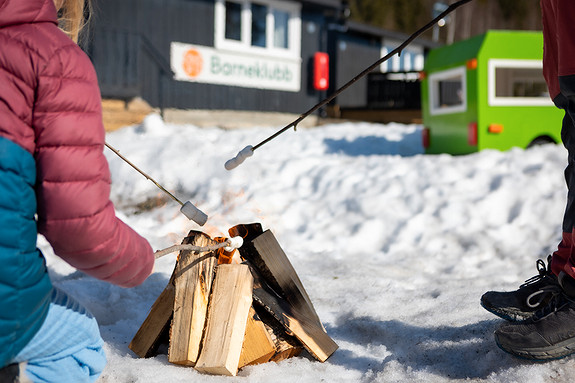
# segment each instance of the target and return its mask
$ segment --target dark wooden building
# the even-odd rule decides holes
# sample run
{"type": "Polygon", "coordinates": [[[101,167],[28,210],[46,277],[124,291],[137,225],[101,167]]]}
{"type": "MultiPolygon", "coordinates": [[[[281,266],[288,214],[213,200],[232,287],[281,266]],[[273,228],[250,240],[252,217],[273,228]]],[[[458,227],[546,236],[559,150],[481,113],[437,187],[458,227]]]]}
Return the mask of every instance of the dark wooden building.
{"type": "MultiPolygon", "coordinates": [[[[395,55],[335,99],[333,105],[338,117],[386,122],[392,121],[413,122],[420,119],[421,112],[419,72],[423,70],[425,56],[429,50],[440,45],[425,39],[416,39],[402,51],[401,55],[395,55]]],[[[338,89],[355,76],[403,43],[409,36],[404,34],[349,21],[339,27],[330,29],[330,45],[328,49],[332,63],[331,68],[331,91],[338,89]]]]}
{"type": "MultiPolygon", "coordinates": [[[[130,99],[139,96],[155,108],[261,111],[302,113],[396,46],[405,37],[345,20],[344,1],[337,0],[97,0],[89,42],[85,47],[95,66],[104,98],[130,99]],[[318,52],[325,52],[329,58],[329,72],[318,66],[318,52]],[[329,74],[329,82],[318,82],[318,76],[329,74]]],[[[381,68],[381,72],[398,72],[421,69],[426,43],[416,42],[405,57],[391,61],[381,68]]],[[[368,107],[371,77],[363,79],[339,97],[335,103],[346,108],[368,107]]]]}
{"type": "Polygon", "coordinates": [[[339,13],[340,0],[289,1],[261,0],[255,2],[240,0],[99,0],[94,20],[90,46],[86,48],[98,73],[103,97],[118,98],[141,97],[153,106],[189,109],[217,109],[298,112],[317,101],[320,92],[312,87],[309,70],[315,53],[326,49],[327,26],[339,13]]]}

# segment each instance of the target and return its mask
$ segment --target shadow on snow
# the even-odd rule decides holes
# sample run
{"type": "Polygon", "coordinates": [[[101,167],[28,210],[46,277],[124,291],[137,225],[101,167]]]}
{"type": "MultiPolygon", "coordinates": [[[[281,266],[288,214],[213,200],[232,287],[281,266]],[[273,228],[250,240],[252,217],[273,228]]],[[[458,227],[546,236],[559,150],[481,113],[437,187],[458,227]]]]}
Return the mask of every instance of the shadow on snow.
{"type": "Polygon", "coordinates": [[[366,136],[355,138],[354,140],[325,138],[324,143],[327,148],[327,153],[334,154],[344,154],[350,156],[390,155],[411,156],[425,153],[421,144],[420,132],[418,131],[402,137],[401,141],[391,140],[385,137],[375,136],[366,136]]]}
{"type": "Polygon", "coordinates": [[[411,325],[396,320],[382,321],[368,317],[353,317],[353,313],[339,317],[335,327],[327,328],[328,333],[335,339],[357,344],[364,349],[380,346],[384,346],[388,354],[383,358],[360,355],[342,347],[329,359],[330,363],[364,372],[371,371],[375,374],[384,370],[387,364],[393,361],[413,371],[423,371],[453,379],[486,378],[492,374],[522,364],[529,363],[506,354],[496,346],[493,336],[493,332],[501,322],[500,320],[486,320],[460,327],[442,326],[429,328],[411,325]]]}

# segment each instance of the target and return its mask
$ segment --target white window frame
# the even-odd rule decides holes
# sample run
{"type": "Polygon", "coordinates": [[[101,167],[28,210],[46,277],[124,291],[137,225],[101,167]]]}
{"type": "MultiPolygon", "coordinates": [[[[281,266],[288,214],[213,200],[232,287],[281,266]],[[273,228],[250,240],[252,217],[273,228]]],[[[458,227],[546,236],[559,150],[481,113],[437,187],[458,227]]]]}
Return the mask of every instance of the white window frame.
{"type": "Polygon", "coordinates": [[[429,104],[431,115],[436,115],[458,113],[465,112],[467,109],[467,73],[465,65],[435,73],[429,75],[428,80],[429,104]],[[441,107],[436,107],[439,90],[437,86],[440,81],[452,78],[460,75],[462,79],[462,100],[461,104],[455,106],[441,107]]]}
{"type": "Polygon", "coordinates": [[[520,68],[542,69],[542,60],[512,59],[490,59],[488,62],[488,101],[490,106],[553,106],[552,101],[548,95],[545,97],[496,97],[496,68],[520,68]]]}
{"type": "MultiPolygon", "coordinates": [[[[384,73],[406,71],[419,71],[423,70],[424,64],[424,57],[423,48],[420,46],[411,46],[403,49],[401,55],[396,54],[389,60],[381,64],[379,67],[380,72],[384,73]]],[[[382,39],[382,47],[380,51],[380,56],[384,57],[394,49],[389,47],[396,47],[401,45],[401,41],[397,41],[388,39],[382,39]]]]}
{"type": "MultiPolygon", "coordinates": [[[[382,63],[379,67],[380,72],[385,73],[392,72],[396,72],[400,71],[401,63],[399,55],[395,54],[387,61],[382,63]]],[[[402,42],[388,39],[383,39],[381,43],[382,45],[380,52],[381,58],[387,55],[394,49],[402,43],[402,42]]]]}
{"type": "Polygon", "coordinates": [[[239,51],[246,53],[266,56],[281,57],[289,59],[301,59],[301,4],[293,1],[283,0],[227,0],[228,1],[240,4],[242,7],[242,22],[241,41],[225,39],[225,15],[226,11],[225,6],[225,0],[216,0],[215,7],[215,37],[214,42],[215,48],[220,50],[239,51]],[[268,7],[268,12],[266,22],[266,47],[251,46],[251,25],[252,21],[251,4],[263,5],[268,7]],[[290,14],[288,25],[288,48],[279,48],[274,46],[274,20],[273,13],[269,10],[279,10],[290,14]]]}

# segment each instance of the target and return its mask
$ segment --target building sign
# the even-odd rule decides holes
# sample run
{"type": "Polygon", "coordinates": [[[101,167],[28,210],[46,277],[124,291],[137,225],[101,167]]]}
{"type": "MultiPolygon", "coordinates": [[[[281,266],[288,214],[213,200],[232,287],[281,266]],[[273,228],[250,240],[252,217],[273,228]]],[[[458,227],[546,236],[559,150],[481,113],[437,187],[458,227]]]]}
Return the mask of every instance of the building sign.
{"type": "Polygon", "coordinates": [[[300,92],[301,61],[291,59],[259,56],[239,52],[223,51],[208,47],[171,42],[171,66],[177,80],[253,88],[300,92]]]}

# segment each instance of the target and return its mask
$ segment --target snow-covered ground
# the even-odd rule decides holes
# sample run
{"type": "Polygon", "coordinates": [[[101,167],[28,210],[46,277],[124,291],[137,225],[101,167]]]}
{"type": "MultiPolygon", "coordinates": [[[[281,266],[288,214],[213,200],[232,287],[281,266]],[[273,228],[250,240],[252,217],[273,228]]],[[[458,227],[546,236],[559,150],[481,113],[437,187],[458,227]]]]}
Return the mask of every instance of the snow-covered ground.
{"type": "MultiPolygon", "coordinates": [[[[542,364],[515,359],[496,347],[492,333],[502,321],[480,308],[479,297],[488,289],[513,289],[536,273],[535,262],[553,251],[559,241],[566,190],[563,179],[567,151],[559,146],[546,146],[528,150],[488,151],[466,156],[422,155],[419,126],[345,123],[287,132],[259,149],[238,168],[230,172],[222,165],[246,145],[255,145],[282,127],[260,127],[230,131],[214,128],[164,124],[157,115],[150,115],[141,126],[127,127],[107,135],[107,141],[183,201],[190,200],[211,217],[202,229],[212,235],[225,234],[233,224],[259,222],[272,231],[293,263],[331,337],[341,348],[323,364],[306,355],[281,362],[244,368],[236,378],[203,375],[192,369],[168,364],[165,354],[149,359],[137,359],[127,346],[170,277],[175,261],[175,253],[157,261],[155,272],[142,286],[127,290],[84,276],[56,258],[42,237],[38,243],[46,254],[54,283],[76,297],[94,313],[100,324],[109,362],[100,382],[310,382],[542,382],[575,380],[575,357],[542,364]]],[[[120,217],[146,237],[157,251],[180,242],[190,229],[201,229],[179,213],[179,204],[167,198],[151,183],[107,150],[113,177],[112,197],[120,217]]]]}

